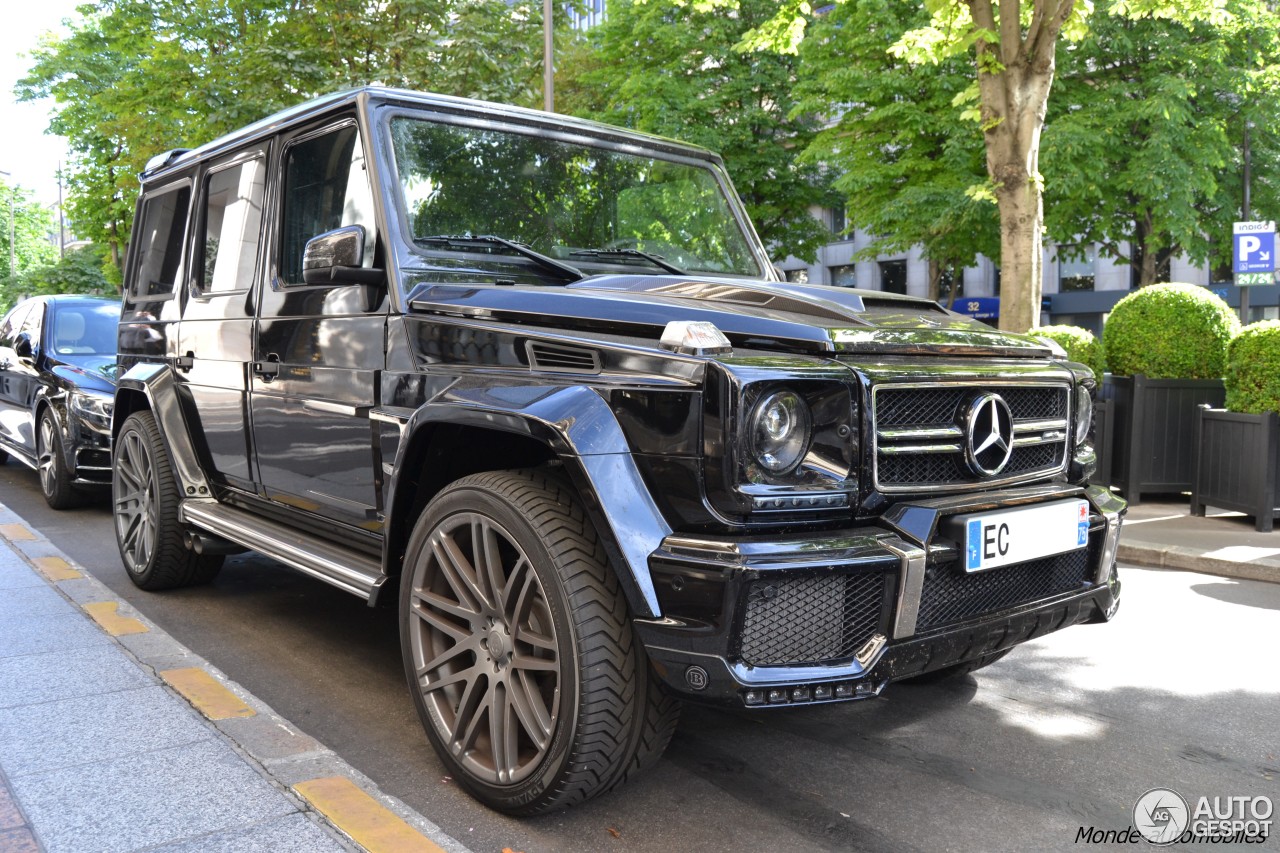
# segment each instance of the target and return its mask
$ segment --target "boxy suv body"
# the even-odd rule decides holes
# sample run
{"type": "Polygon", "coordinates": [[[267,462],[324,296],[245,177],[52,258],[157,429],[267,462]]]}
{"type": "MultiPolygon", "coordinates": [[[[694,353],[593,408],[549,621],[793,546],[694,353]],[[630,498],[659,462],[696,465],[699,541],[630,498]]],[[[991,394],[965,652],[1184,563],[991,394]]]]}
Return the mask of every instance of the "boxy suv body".
{"type": "Polygon", "coordinates": [[[253,548],[367,600],[399,607],[405,670],[425,731],[452,775],[484,802],[513,814],[537,813],[606,791],[658,757],[674,729],[681,696],[765,710],[873,697],[890,681],[970,672],[1027,640],[1078,622],[1108,620],[1119,605],[1114,559],[1124,502],[1086,482],[1095,460],[1088,438],[1093,375],[1037,339],[1001,333],[918,298],[780,282],[716,155],[695,147],[560,116],[412,92],[365,88],[304,104],[196,150],[158,156],[143,175],[120,327],[121,374],[114,411],[116,531],[124,564],[137,585],[158,589],[211,580],[227,553],[253,548]]]}

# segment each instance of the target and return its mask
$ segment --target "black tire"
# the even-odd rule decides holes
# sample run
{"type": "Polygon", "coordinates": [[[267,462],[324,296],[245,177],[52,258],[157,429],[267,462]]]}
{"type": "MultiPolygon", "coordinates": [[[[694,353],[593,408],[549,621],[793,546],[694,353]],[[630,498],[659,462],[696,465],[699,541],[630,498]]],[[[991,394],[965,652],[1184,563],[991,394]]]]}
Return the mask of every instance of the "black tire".
{"type": "Polygon", "coordinates": [[[183,525],[178,520],[180,493],[173,474],[168,452],[153,416],[148,410],[128,416],[114,444],[112,489],[114,524],[121,559],[132,582],[143,590],[161,590],[206,583],[216,576],[222,565],[223,555],[199,555],[185,546],[183,525]]]}
{"type": "Polygon", "coordinates": [[[43,495],[48,505],[55,510],[69,509],[82,504],[83,497],[72,484],[72,476],[66,464],[63,445],[57,420],[49,408],[44,408],[36,426],[36,444],[37,470],[43,495]]]}
{"type": "Polygon", "coordinates": [[[416,524],[406,553],[400,603],[402,651],[414,702],[429,739],[453,779],[488,806],[512,815],[532,815],[575,804],[611,789],[657,759],[672,735],[680,705],[660,690],[631,626],[627,605],[594,530],[572,489],[559,477],[540,471],[498,471],[469,476],[450,485],[432,500],[416,524]]]}
{"type": "Polygon", "coordinates": [[[932,684],[957,678],[986,667],[1002,659],[1011,652],[1013,648],[1009,648],[923,674],[902,679],[900,683],[911,684],[932,684]]]}

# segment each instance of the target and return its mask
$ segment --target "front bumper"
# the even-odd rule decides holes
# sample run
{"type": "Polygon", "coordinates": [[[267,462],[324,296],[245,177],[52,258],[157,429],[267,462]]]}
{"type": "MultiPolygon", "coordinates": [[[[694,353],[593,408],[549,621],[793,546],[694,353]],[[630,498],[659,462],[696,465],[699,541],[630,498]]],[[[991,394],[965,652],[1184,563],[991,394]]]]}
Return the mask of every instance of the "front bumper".
{"type": "Polygon", "coordinates": [[[1115,553],[1126,504],[1101,487],[1081,488],[1057,485],[1024,488],[899,504],[872,526],[788,539],[669,536],[649,562],[664,617],[635,621],[653,665],[669,687],[690,698],[756,707],[850,700],[876,695],[890,681],[928,672],[995,652],[1079,622],[1112,618],[1118,606],[1120,586],[1115,571],[1115,553]],[[979,574],[966,574],[959,568],[957,544],[942,533],[948,516],[1075,497],[1087,499],[1091,506],[1088,548],[979,574]]]}

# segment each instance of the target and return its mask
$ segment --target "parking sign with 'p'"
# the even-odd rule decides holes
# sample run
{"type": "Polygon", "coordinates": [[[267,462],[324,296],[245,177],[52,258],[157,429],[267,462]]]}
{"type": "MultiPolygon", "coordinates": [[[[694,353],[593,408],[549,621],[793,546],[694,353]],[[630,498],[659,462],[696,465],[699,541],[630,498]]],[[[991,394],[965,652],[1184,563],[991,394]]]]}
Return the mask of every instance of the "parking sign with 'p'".
{"type": "Polygon", "coordinates": [[[1233,230],[1233,271],[1238,274],[1257,273],[1273,273],[1276,268],[1276,237],[1274,220],[1265,222],[1235,222],[1233,230]]]}

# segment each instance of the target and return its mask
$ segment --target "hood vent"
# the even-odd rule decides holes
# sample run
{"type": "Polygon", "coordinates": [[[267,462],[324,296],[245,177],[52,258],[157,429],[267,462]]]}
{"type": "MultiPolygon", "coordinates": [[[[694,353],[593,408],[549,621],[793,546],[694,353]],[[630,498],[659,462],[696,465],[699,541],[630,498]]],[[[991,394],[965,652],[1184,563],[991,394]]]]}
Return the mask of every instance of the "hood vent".
{"type": "Polygon", "coordinates": [[[602,369],[598,351],[581,347],[534,341],[527,341],[525,347],[530,369],[561,372],[598,374],[602,369]]]}

